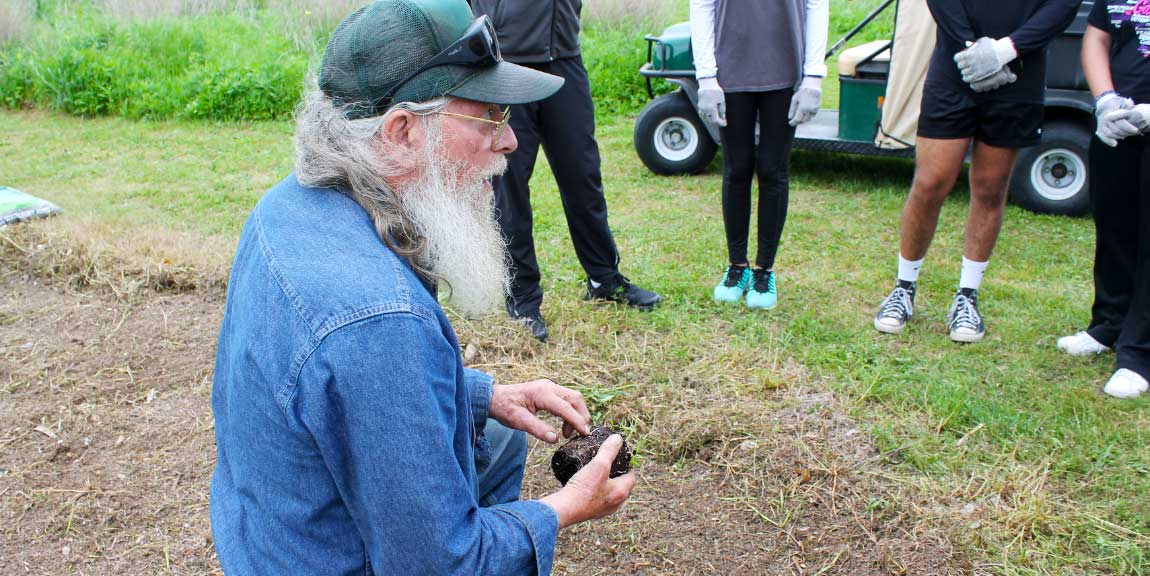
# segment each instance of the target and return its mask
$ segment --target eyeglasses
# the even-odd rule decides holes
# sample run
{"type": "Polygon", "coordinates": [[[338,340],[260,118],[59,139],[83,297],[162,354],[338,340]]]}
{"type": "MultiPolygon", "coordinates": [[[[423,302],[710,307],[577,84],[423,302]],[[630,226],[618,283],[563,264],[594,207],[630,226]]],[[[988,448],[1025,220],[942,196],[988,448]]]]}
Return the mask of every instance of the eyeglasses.
{"type": "Polygon", "coordinates": [[[492,66],[502,61],[498,39],[491,21],[486,14],[476,18],[464,33],[462,37],[450,45],[426,63],[400,80],[375,103],[375,113],[382,113],[391,102],[392,98],[399,89],[414,78],[431,68],[448,65],[461,65],[477,67],[485,67],[492,66]]]}
{"type": "Polygon", "coordinates": [[[491,118],[487,118],[443,111],[441,110],[436,110],[431,113],[471,120],[482,122],[494,125],[492,131],[493,142],[492,143],[492,149],[497,150],[503,130],[508,123],[511,116],[511,106],[506,106],[501,109],[494,109],[487,111],[491,118]]]}

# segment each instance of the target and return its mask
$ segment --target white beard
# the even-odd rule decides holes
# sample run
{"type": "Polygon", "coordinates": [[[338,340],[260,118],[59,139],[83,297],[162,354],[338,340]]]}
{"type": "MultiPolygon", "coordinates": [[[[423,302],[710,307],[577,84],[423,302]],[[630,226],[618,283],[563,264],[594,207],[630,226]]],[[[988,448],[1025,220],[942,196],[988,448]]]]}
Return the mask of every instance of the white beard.
{"type": "Polygon", "coordinates": [[[427,243],[427,249],[419,259],[419,264],[444,281],[447,292],[443,301],[466,317],[473,318],[493,312],[503,305],[510,286],[510,262],[505,241],[495,216],[492,193],[487,184],[489,178],[505,171],[507,163],[505,156],[477,173],[445,158],[439,138],[430,138],[425,150],[425,170],[423,176],[398,191],[405,211],[427,243]]]}

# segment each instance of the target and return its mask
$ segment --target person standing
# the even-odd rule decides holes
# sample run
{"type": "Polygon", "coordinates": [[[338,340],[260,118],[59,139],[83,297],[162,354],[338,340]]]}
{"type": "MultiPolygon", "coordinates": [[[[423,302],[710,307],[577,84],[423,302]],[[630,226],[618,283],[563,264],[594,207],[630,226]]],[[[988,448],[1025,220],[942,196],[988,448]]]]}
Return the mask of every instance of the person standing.
{"type": "Polygon", "coordinates": [[[1089,86],[1096,99],[1097,137],[1090,142],[1089,169],[1092,213],[1096,228],[1096,250],[1094,272],[1095,297],[1088,329],[1057,340],[1058,349],[1075,356],[1098,354],[1115,349],[1118,368],[1103,388],[1108,395],[1123,398],[1135,397],[1150,389],[1150,217],[1150,152],[1145,134],[1150,127],[1150,16],[1139,9],[1143,2],[1136,0],[1095,0],[1082,45],[1082,64],[1089,86]]]}
{"type": "Polygon", "coordinates": [[[600,156],[595,136],[595,117],[588,76],[582,60],[579,41],[581,0],[470,0],[475,13],[492,18],[505,60],[564,78],[564,85],[552,98],[515,107],[510,123],[519,138],[519,148],[509,155],[509,171],[493,180],[500,225],[507,239],[515,273],[506,307],[510,316],[525,323],[537,339],[545,342],[549,333],[540,311],[543,293],[533,234],[530,181],[541,145],[545,153],[557,184],[575,252],[587,276],[584,299],[621,302],[647,312],[660,303],[660,295],[632,284],[619,270],[619,256],[608,221],[608,212],[601,179],[600,156]]]}
{"type": "Polygon", "coordinates": [[[1046,45],[1072,22],[1080,0],[926,0],[938,27],[936,44],[925,80],[916,148],[916,169],[913,184],[902,214],[896,285],[879,307],[872,324],[880,332],[898,334],[913,317],[918,275],[934,234],[943,201],[949,196],[970,150],[970,203],[967,217],[961,277],[945,322],[951,341],[975,343],[983,339],[987,328],[978,308],[979,288],[1001,228],[1010,176],[1018,149],[1040,144],[1045,86],[1046,45]]]}
{"type": "Polygon", "coordinates": [[[789,159],[796,126],[813,118],[821,105],[821,83],[826,74],[824,60],[829,18],[829,0],[784,0],[776,2],[753,2],[730,0],[691,0],[690,8],[692,47],[699,88],[697,106],[702,119],[719,126],[724,161],[722,205],[729,263],[712,295],[716,301],[732,303],[744,300],[751,309],[769,309],[776,306],[778,297],[775,261],[789,203],[789,159]],[[757,172],[759,186],[758,239],[755,263],[752,269],[747,256],[752,199],[750,186],[757,172]],[[760,135],[756,148],[756,126],[760,135]]]}

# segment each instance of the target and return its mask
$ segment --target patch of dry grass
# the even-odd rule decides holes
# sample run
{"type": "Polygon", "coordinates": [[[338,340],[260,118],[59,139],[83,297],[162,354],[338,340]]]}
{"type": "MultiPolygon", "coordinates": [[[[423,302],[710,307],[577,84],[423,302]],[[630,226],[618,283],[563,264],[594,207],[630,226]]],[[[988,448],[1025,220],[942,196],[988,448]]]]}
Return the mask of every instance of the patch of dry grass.
{"type": "Polygon", "coordinates": [[[283,33],[292,39],[293,43],[296,47],[322,49],[318,44],[319,38],[326,38],[344,18],[364,4],[364,0],[274,0],[272,8],[278,16],[283,33]]]}
{"type": "Polygon", "coordinates": [[[629,22],[661,22],[666,21],[668,15],[678,13],[677,3],[672,0],[600,0],[583,3],[582,20],[584,24],[608,25],[629,22]]]}
{"type": "Polygon", "coordinates": [[[185,234],[158,229],[139,230],[131,235],[94,222],[79,220],[51,220],[0,228],[0,259],[17,270],[23,270],[75,289],[95,288],[109,290],[121,299],[129,299],[145,292],[180,292],[197,291],[222,294],[226,286],[231,248],[217,239],[194,239],[185,234]]]}
{"type": "Polygon", "coordinates": [[[251,14],[262,4],[256,0],[100,0],[100,6],[103,12],[113,18],[125,21],[144,21],[177,16],[194,16],[217,13],[251,14]]]}
{"type": "MultiPolygon", "coordinates": [[[[618,422],[637,447],[640,484],[623,512],[563,532],[558,545],[555,574],[637,574],[677,576],[688,574],[844,574],[875,576],[912,572],[942,576],[966,574],[969,563],[946,539],[947,518],[920,513],[935,506],[913,484],[902,482],[838,403],[798,365],[785,360],[778,368],[779,386],[761,387],[726,377],[669,363],[683,378],[671,382],[661,379],[660,357],[643,359],[637,352],[668,353],[633,339],[629,345],[600,347],[619,333],[540,346],[510,321],[498,316],[477,324],[457,320],[469,365],[485,367],[505,382],[545,374],[584,387],[601,421],[618,422]],[[629,371],[621,385],[616,370],[629,371]]],[[[126,299],[112,279],[140,276],[113,252],[95,256],[42,229],[58,220],[3,230],[0,262],[17,264],[0,272],[0,343],[0,435],[15,452],[0,479],[0,492],[12,495],[0,504],[0,555],[29,574],[86,573],[217,573],[208,521],[208,485],[214,449],[208,400],[213,340],[224,301],[218,292],[205,298],[140,287],[126,299]]],[[[537,497],[558,489],[546,463],[552,448],[536,442],[528,459],[527,497],[537,497]]],[[[188,243],[185,254],[200,248],[188,243]]]]}
{"type": "Polygon", "coordinates": [[[27,33],[32,21],[32,15],[31,0],[4,0],[0,5],[0,46],[22,39],[27,33]]]}

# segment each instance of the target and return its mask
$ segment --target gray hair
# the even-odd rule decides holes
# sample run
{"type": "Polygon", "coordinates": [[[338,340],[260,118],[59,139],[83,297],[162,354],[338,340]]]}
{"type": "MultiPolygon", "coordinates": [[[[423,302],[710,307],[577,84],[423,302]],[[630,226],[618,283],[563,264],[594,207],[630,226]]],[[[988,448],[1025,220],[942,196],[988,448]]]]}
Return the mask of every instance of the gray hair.
{"type": "Polygon", "coordinates": [[[422,103],[400,102],[391,106],[383,115],[365,119],[351,120],[346,117],[344,108],[336,105],[311,81],[296,114],[296,130],[294,141],[296,151],[295,170],[300,183],[309,187],[338,189],[359,204],[371,217],[378,236],[393,250],[419,270],[425,272],[418,263],[427,245],[403,207],[398,196],[385,180],[402,174],[402,167],[388,151],[391,145],[380,131],[387,116],[397,110],[406,110],[421,116],[432,130],[438,128],[430,113],[441,109],[451,101],[448,96],[422,103]]]}

